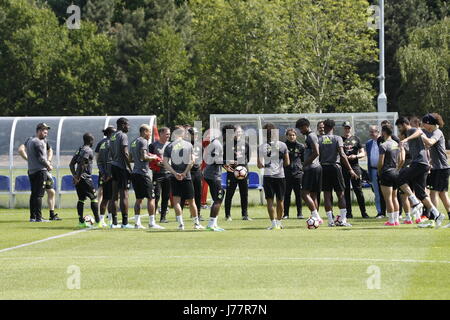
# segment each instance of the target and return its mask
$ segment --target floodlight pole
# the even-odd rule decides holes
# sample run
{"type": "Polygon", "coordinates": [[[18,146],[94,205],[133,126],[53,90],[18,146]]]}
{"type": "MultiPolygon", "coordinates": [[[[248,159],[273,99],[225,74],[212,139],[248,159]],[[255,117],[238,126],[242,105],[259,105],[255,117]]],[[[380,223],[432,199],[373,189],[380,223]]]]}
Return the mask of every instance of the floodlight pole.
{"type": "Polygon", "coordinates": [[[379,60],[380,58],[379,71],[379,93],[377,101],[377,112],[387,112],[387,97],[385,91],[385,47],[384,12],[384,0],[379,0],[380,11],[379,24],[380,33],[379,34],[379,45],[380,55],[379,60]]]}

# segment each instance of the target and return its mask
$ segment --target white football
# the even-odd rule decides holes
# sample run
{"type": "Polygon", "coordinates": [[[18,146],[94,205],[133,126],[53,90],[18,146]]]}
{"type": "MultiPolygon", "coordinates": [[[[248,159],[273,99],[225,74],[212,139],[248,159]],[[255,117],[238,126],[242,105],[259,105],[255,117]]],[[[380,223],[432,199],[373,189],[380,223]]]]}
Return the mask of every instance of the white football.
{"type": "Polygon", "coordinates": [[[88,225],[93,225],[95,220],[94,219],[92,216],[88,215],[84,217],[84,222],[88,225]]]}
{"type": "Polygon", "coordinates": [[[317,229],[319,226],[319,221],[311,217],[306,220],[307,228],[310,229],[317,229]]]}
{"type": "Polygon", "coordinates": [[[242,180],[246,178],[248,174],[248,171],[246,167],[241,165],[239,165],[235,168],[234,172],[234,176],[239,180],[242,180]]]}

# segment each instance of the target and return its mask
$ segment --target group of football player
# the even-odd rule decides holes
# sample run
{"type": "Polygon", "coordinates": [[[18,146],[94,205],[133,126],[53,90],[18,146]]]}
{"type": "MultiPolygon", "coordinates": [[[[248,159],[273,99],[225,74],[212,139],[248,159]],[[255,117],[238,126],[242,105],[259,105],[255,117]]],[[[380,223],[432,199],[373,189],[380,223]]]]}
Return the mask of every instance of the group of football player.
{"type": "MultiPolygon", "coordinates": [[[[225,197],[225,218],[231,222],[231,200],[238,185],[241,195],[242,220],[252,220],[248,215],[248,181],[246,175],[250,158],[250,144],[241,127],[227,124],[204,142],[198,129],[188,126],[177,126],[171,130],[165,127],[158,130],[158,139],[150,143],[153,128],[144,124],[139,127],[139,136],[129,144],[127,134],[131,125],[125,117],[117,120],[117,128],[110,126],[103,130],[105,136],[93,151],[94,136],[87,132],[83,137],[83,144],[73,157],[70,166],[78,196],[77,207],[80,227],[89,227],[83,213],[85,199],[90,199],[96,226],[101,227],[146,229],[141,222],[141,204],[146,198],[150,229],[164,229],[161,224],[167,222],[168,205],[171,200],[179,230],[184,230],[183,207],[188,204],[194,230],[225,231],[218,226],[219,211],[225,197]],[[201,223],[200,209],[204,182],[208,185],[212,201],[209,218],[206,229],[201,223]],[[131,182],[136,198],[134,206],[134,226],[128,222],[128,192],[131,182]],[[92,165],[96,157],[99,173],[99,193],[101,198],[100,207],[97,202],[97,193],[92,178],[92,165]],[[226,197],[222,182],[222,168],[226,171],[226,197]],[[239,166],[245,168],[243,177],[234,173],[239,166]],[[160,198],[160,225],[155,222],[160,198]],[[118,225],[117,212],[120,206],[122,222],[118,225]],[[107,210],[109,223],[105,222],[107,210]]],[[[257,166],[264,171],[262,181],[270,222],[269,230],[283,229],[282,220],[288,218],[291,191],[295,192],[297,208],[297,218],[303,218],[301,206],[302,200],[311,212],[311,218],[323,224],[319,212],[320,195],[323,191],[324,206],[329,227],[341,226],[352,227],[348,220],[350,182],[357,196],[363,218],[367,218],[363,194],[359,192],[362,176],[357,161],[364,156],[359,141],[350,135],[351,126],[349,122],[342,123],[347,135],[343,137],[334,134],[335,120],[328,119],[319,123],[317,133],[312,130],[308,119],[302,118],[296,122],[295,127],[285,130],[285,142],[280,141],[279,130],[273,123],[266,123],[263,127],[263,142],[258,145],[257,166]],[[337,198],[339,214],[333,215],[333,190],[337,198]],[[305,136],[305,144],[298,142],[297,132],[305,136]]],[[[400,203],[405,213],[403,224],[422,223],[421,217],[424,205],[430,218],[426,226],[441,226],[444,216],[436,209],[439,196],[449,213],[450,203],[447,192],[450,170],[447,159],[444,136],[440,128],[444,125],[440,114],[426,114],[422,119],[420,128],[413,127],[407,118],[401,117],[395,123],[401,135],[401,140],[393,134],[394,130],[389,121],[383,121],[376,148],[378,162],[374,164],[388,218],[386,226],[399,226],[400,203]],[[407,154],[410,161],[404,161],[407,154]],[[402,196],[396,194],[399,189],[402,196]]]]}

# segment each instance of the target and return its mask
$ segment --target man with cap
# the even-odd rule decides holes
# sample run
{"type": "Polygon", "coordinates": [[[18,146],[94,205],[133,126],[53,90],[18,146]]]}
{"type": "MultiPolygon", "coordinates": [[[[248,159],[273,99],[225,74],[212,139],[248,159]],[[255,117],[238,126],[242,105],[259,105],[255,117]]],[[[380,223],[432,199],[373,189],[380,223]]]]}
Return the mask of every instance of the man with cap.
{"type": "Polygon", "coordinates": [[[30,222],[47,222],[49,221],[42,218],[42,199],[45,192],[45,185],[47,180],[48,174],[53,168],[47,157],[47,149],[46,138],[48,135],[48,131],[50,128],[46,123],[39,123],[36,128],[36,135],[27,139],[24,144],[27,157],[28,167],[28,172],[31,188],[31,192],[29,204],[30,210],[30,222]]]}
{"type": "Polygon", "coordinates": [[[108,220],[111,220],[111,214],[112,210],[111,206],[113,205],[112,198],[112,183],[111,162],[112,162],[110,146],[110,141],[112,134],[116,131],[114,127],[110,125],[105,129],[102,130],[105,137],[98,143],[95,149],[97,165],[99,170],[98,191],[98,196],[100,203],[100,222],[103,227],[105,227],[106,223],[104,219],[106,210],[108,207],[108,220]]]}
{"type": "Polygon", "coordinates": [[[358,159],[365,157],[365,153],[364,148],[359,138],[352,134],[351,124],[348,120],[343,123],[344,133],[342,137],[344,146],[344,151],[353,170],[357,174],[358,178],[353,180],[352,178],[347,170],[343,170],[343,175],[345,186],[345,198],[347,209],[347,218],[353,218],[352,211],[352,206],[350,194],[352,187],[356,196],[360,211],[363,218],[369,218],[366,211],[365,200],[362,189],[361,176],[361,170],[358,159]]]}
{"type": "Polygon", "coordinates": [[[422,124],[424,128],[424,133],[421,137],[426,147],[430,149],[431,169],[427,179],[427,187],[430,191],[431,200],[436,208],[438,205],[438,198],[440,198],[447,212],[450,220],[450,200],[448,194],[448,189],[450,173],[450,166],[447,157],[445,143],[445,138],[443,133],[440,129],[445,125],[440,114],[432,113],[424,116],[422,120],[422,124]]]}
{"type": "MultiPolygon", "coordinates": [[[[49,210],[49,216],[50,216],[49,220],[53,220],[58,221],[63,220],[57,216],[59,215],[54,212],[55,208],[55,203],[56,195],[53,178],[50,172],[47,171],[47,177],[45,183],[45,190],[47,193],[47,202],[49,210]]],[[[53,151],[48,141],[45,139],[47,154],[47,159],[50,164],[52,161],[53,155],[53,151]]],[[[18,149],[19,155],[26,161],[28,161],[28,157],[25,145],[21,144],[18,149]]]]}

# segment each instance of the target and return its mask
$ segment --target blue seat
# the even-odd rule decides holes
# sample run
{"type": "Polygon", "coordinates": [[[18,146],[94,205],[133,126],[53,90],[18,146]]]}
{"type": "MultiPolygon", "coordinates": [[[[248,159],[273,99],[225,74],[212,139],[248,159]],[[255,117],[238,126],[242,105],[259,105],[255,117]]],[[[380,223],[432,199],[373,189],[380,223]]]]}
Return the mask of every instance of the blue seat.
{"type": "Polygon", "coordinates": [[[62,177],[61,184],[61,191],[75,191],[75,186],[73,183],[73,179],[72,175],[65,175],[62,177]]]}
{"type": "Polygon", "coordinates": [[[96,189],[98,188],[99,176],[94,174],[91,176],[94,184],[94,188],[96,189]]]}
{"type": "Polygon", "coordinates": [[[249,182],[249,189],[261,189],[262,187],[260,184],[259,176],[257,172],[249,172],[248,176],[249,182]]]}
{"type": "Polygon", "coordinates": [[[0,175],[0,191],[3,192],[10,192],[11,189],[10,178],[7,176],[0,175]]]}
{"type": "Polygon", "coordinates": [[[56,177],[52,176],[53,184],[53,189],[57,190],[55,189],[57,189],[57,182],[56,177]]]}
{"type": "Polygon", "coordinates": [[[20,175],[15,178],[15,186],[14,190],[20,192],[26,192],[31,191],[31,186],[28,175],[20,175]]]}
{"type": "Polygon", "coordinates": [[[367,181],[362,181],[362,188],[371,188],[371,184],[367,181]]]}
{"type": "Polygon", "coordinates": [[[226,189],[227,185],[227,172],[223,172],[221,175],[221,184],[223,189],[226,189]]]}

